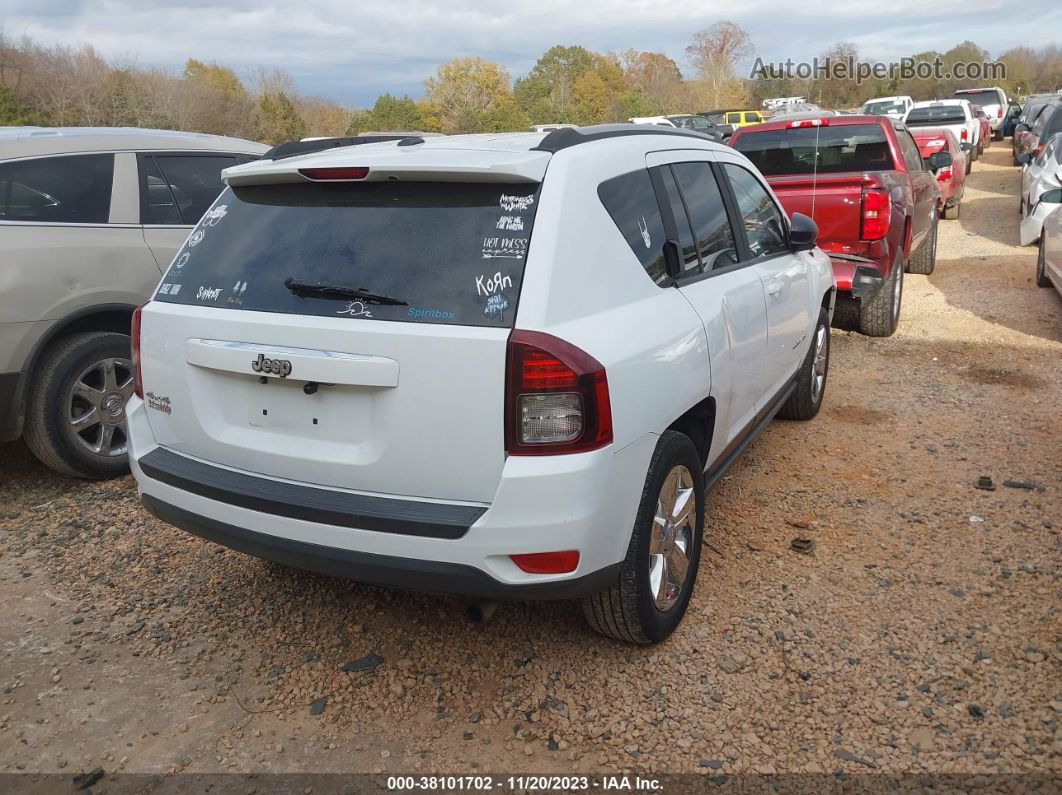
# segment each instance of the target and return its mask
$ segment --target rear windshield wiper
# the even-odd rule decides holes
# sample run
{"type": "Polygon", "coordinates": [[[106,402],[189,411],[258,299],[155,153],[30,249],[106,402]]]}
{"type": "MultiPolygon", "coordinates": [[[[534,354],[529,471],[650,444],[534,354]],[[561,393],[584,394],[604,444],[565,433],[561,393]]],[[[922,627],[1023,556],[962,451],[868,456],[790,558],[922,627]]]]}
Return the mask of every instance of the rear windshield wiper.
{"type": "Polygon", "coordinates": [[[303,282],[288,276],[284,283],[286,288],[299,297],[318,297],[356,300],[372,304],[402,306],[407,306],[409,302],[384,295],[375,294],[363,289],[340,285],[334,285],[317,282],[303,282]]]}

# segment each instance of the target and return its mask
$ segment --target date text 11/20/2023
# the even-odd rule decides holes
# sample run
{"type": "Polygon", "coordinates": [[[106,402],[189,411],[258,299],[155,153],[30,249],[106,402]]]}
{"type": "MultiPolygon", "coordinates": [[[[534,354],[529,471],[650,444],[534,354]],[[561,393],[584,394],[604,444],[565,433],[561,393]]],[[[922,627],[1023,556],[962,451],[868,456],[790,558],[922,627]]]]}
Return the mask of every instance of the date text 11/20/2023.
{"type": "Polygon", "coordinates": [[[390,776],[387,780],[387,790],[392,791],[439,791],[446,792],[459,791],[478,792],[499,791],[542,792],[599,791],[628,791],[663,792],[662,783],[657,779],[623,775],[512,775],[508,776],[486,775],[430,775],[426,776],[390,776]]]}

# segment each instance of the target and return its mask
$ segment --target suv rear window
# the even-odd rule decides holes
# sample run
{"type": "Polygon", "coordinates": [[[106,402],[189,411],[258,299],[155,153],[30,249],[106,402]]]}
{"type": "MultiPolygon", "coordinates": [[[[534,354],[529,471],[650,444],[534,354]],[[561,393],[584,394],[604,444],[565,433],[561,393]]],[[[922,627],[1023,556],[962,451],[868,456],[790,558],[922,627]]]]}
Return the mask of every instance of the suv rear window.
{"type": "Polygon", "coordinates": [[[999,93],[994,90],[983,90],[981,91],[959,91],[954,93],[952,99],[964,99],[969,101],[974,104],[984,107],[986,105],[1000,105],[1001,102],[999,93]]]}
{"type": "Polygon", "coordinates": [[[538,198],[538,185],[409,182],[311,183],[227,188],[201,220],[176,257],[154,298],[163,302],[304,315],[476,326],[512,327],[538,198]],[[289,278],[302,285],[325,285],[358,290],[404,302],[398,306],[349,296],[298,295],[284,285],[289,278]]]}
{"type": "Polygon", "coordinates": [[[792,128],[741,134],[733,144],[736,149],[746,155],[763,175],[799,175],[817,173],[822,174],[872,170],[880,171],[894,169],[884,130],[878,124],[853,125],[792,128]]]}
{"type": "Polygon", "coordinates": [[[936,126],[965,123],[966,116],[961,106],[957,105],[943,105],[927,107],[915,108],[910,111],[905,120],[907,126],[936,126]]]}

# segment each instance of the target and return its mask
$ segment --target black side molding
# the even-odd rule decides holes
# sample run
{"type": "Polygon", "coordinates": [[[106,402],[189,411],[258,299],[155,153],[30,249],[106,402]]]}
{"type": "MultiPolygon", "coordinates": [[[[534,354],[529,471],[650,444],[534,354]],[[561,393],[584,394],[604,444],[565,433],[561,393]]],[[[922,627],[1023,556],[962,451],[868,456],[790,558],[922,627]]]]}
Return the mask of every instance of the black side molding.
{"type": "Polygon", "coordinates": [[[718,138],[690,129],[669,127],[660,125],[625,123],[605,124],[574,128],[563,128],[551,131],[530,151],[543,151],[553,153],[581,144],[609,138],[637,135],[663,135],[689,137],[719,144],[718,138]]]}
{"type": "Polygon", "coordinates": [[[439,539],[459,539],[484,514],[487,508],[353,494],[324,488],[288,483],[261,476],[229,470],[183,456],[163,448],[156,448],[139,459],[138,463],[145,475],[168,485],[217,501],[261,512],[300,520],[351,528],[439,539]]]}
{"type": "Polygon", "coordinates": [[[369,584],[391,586],[409,590],[467,595],[487,599],[573,599],[603,590],[615,579],[621,562],[571,579],[549,582],[536,582],[526,585],[511,585],[500,582],[478,568],[463,564],[400,557],[327,547],[266,534],[231,525],[181,509],[145,493],[141,498],[147,510],[162,521],[212,542],[283,565],[369,584]]]}

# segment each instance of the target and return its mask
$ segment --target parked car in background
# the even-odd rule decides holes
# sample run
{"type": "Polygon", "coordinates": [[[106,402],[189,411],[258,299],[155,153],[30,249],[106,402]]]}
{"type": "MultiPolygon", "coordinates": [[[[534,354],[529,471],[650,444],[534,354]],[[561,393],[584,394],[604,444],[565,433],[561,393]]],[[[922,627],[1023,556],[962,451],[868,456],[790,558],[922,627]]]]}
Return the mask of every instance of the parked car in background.
{"type": "Polygon", "coordinates": [[[865,115],[886,115],[896,120],[902,120],[908,111],[915,104],[911,96],[895,96],[870,99],[865,102],[858,113],[865,115]]]}
{"type": "Polygon", "coordinates": [[[788,121],[806,119],[815,119],[847,115],[841,111],[831,110],[827,110],[811,105],[806,105],[794,110],[778,113],[770,117],[770,121],[788,121]]]}
{"type": "Polygon", "coordinates": [[[940,194],[940,217],[950,220],[959,218],[961,211],[961,202],[963,198],[969,153],[962,150],[959,142],[951,130],[943,128],[923,128],[919,127],[911,131],[923,159],[936,178],[940,194]]]}
{"type": "Polygon", "coordinates": [[[978,147],[977,151],[979,155],[991,146],[992,132],[988,118],[984,111],[980,106],[972,104],[971,109],[979,124],[978,147]]]}
{"type": "Polygon", "coordinates": [[[962,148],[970,152],[970,158],[967,171],[972,170],[972,163],[978,158],[978,140],[980,136],[980,124],[974,115],[969,102],[962,100],[935,100],[924,102],[917,102],[904,119],[904,124],[912,130],[921,127],[946,128],[951,130],[956,136],[962,148]]]}
{"type": "Polygon", "coordinates": [[[1062,133],[1056,133],[1035,158],[1031,152],[1019,156],[1019,162],[1023,167],[1020,206],[1021,219],[1019,229],[1020,244],[1024,246],[1032,244],[1039,240],[1046,218],[1062,199],[1059,189],[1062,185],[1062,133]]]}
{"type": "Polygon", "coordinates": [[[1027,147],[1026,151],[1030,153],[1035,158],[1042,152],[1051,138],[1056,134],[1062,131],[1062,96],[1059,100],[1044,107],[1030,126],[1029,135],[1023,140],[1027,147]]]}
{"type": "Polygon", "coordinates": [[[705,134],[718,141],[723,141],[723,133],[713,124],[703,117],[695,115],[677,115],[673,116],[633,117],[628,120],[629,123],[647,125],[653,125],[694,130],[705,134]]]}
{"type": "Polygon", "coordinates": [[[954,92],[952,99],[957,100],[964,100],[980,106],[988,117],[992,134],[998,141],[1003,139],[1003,121],[1004,111],[1009,105],[1005,91],[997,87],[987,87],[985,88],[963,89],[954,92]]]}
{"type": "Polygon", "coordinates": [[[839,300],[858,302],[859,329],[870,336],[890,336],[899,321],[905,263],[911,272],[927,274],[934,271],[940,192],[934,175],[926,168],[914,139],[904,125],[885,116],[847,115],[786,121],[773,120],[759,126],[736,131],[730,142],[762,172],[788,213],[806,214],[818,224],[820,248],[832,255],[839,300]]]}
{"type": "Polygon", "coordinates": [[[806,103],[807,99],[803,96],[794,96],[790,97],[778,97],[765,99],[762,103],[762,107],[770,113],[773,113],[782,108],[795,104],[806,103]]]}
{"type": "Polygon", "coordinates": [[[1035,148],[1034,135],[1031,128],[1037,121],[1041,115],[1051,110],[1052,106],[1062,103],[1062,97],[1051,95],[1035,95],[1027,100],[1015,126],[1012,138],[1012,148],[1014,165],[1018,165],[1018,156],[1035,148]]]}
{"type": "Polygon", "coordinates": [[[573,124],[566,124],[558,123],[556,124],[539,124],[533,125],[529,128],[531,132],[547,132],[560,129],[577,127],[573,124]]]}
{"type": "Polygon", "coordinates": [[[1045,219],[1039,243],[1036,271],[1036,284],[1040,287],[1048,287],[1053,286],[1062,298],[1062,204],[1059,204],[1045,219]]]}
{"type": "Polygon", "coordinates": [[[1022,108],[1020,104],[1011,102],[1004,116],[1003,125],[1003,129],[1004,137],[1009,137],[1013,136],[1014,130],[1021,115],[1022,108]]]}
{"type": "Polygon", "coordinates": [[[130,408],[132,467],[144,505],[165,522],[259,557],[365,582],[491,598],[582,598],[586,617],[597,631],[632,643],[657,643],[677,628],[696,580],[704,528],[705,492],[775,414],[809,420],[820,409],[826,384],[834,284],[827,257],[815,247],[810,218],[787,220],[766,183],[744,156],[689,130],[623,125],[374,144],[228,169],[226,191],[203,221],[160,287],[133,319],[139,391],[130,408]]]}
{"type": "Polygon", "coordinates": [[[19,128],[0,129],[0,344],[0,442],[22,437],[41,462],[64,474],[93,478],[113,477],[127,471],[126,402],[133,390],[133,365],[130,357],[129,328],[133,311],[155,289],[162,272],[222,189],[221,170],[261,156],[269,147],[254,142],[209,135],[129,128],[19,128]]]}

